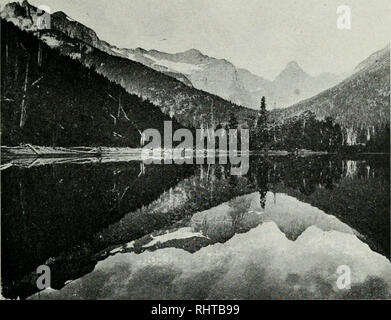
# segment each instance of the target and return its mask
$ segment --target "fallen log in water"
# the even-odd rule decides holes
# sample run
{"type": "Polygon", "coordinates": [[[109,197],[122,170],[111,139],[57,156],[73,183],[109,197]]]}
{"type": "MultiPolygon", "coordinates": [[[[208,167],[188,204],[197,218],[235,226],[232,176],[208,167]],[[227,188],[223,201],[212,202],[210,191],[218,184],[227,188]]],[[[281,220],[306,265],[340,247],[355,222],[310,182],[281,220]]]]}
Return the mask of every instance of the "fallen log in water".
{"type": "Polygon", "coordinates": [[[25,144],[23,145],[10,147],[8,146],[1,146],[1,158],[46,158],[85,157],[118,157],[141,156],[142,149],[131,148],[127,147],[82,147],[84,146],[66,148],[62,147],[56,147],[36,146],[29,144],[25,144]]]}
{"type": "Polygon", "coordinates": [[[30,144],[26,144],[18,146],[12,147],[5,146],[1,146],[1,157],[46,157],[83,156],[100,156],[103,152],[98,148],[92,148],[94,147],[86,148],[82,147],[82,149],[78,147],[76,148],[51,147],[41,146],[34,146],[30,144]]]}

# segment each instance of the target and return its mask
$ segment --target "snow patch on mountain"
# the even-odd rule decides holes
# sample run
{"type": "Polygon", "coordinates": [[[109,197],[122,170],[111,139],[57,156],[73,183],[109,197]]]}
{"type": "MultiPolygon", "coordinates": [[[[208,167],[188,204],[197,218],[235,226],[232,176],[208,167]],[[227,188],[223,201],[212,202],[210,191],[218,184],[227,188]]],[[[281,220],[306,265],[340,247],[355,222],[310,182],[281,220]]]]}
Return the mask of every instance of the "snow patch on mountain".
{"type": "Polygon", "coordinates": [[[165,67],[171,72],[176,72],[188,75],[194,72],[201,71],[202,69],[203,68],[198,65],[190,64],[191,63],[176,62],[168,60],[163,59],[159,60],[154,57],[150,55],[145,55],[143,56],[154,61],[153,66],[161,66],[165,67]]]}
{"type": "Polygon", "coordinates": [[[60,47],[62,44],[62,42],[51,36],[45,35],[44,34],[41,38],[46,44],[53,48],[60,47]]]}

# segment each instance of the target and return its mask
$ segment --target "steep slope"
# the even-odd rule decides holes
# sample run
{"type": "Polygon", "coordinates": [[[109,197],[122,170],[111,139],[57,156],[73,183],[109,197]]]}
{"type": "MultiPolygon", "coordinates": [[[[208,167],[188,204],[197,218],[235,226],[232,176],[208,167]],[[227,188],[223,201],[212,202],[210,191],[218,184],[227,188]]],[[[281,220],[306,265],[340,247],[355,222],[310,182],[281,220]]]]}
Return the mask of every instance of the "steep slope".
{"type": "Polygon", "coordinates": [[[146,99],[159,106],[164,113],[174,117],[184,125],[196,127],[203,125],[214,125],[227,123],[231,113],[235,114],[240,123],[244,125],[252,121],[255,115],[253,111],[239,106],[211,94],[192,88],[184,83],[188,82],[186,76],[177,74],[174,70],[163,70],[166,74],[154,70],[131,60],[137,54],[129,50],[120,50],[98,39],[94,31],[73,20],[60,11],[51,15],[51,29],[37,30],[38,13],[36,8],[24,1],[22,5],[18,3],[7,4],[0,16],[11,21],[22,29],[32,32],[50,46],[75,59],[79,60],[85,65],[92,68],[112,81],[122,86],[128,92],[146,99]],[[172,75],[179,77],[182,81],[173,78],[172,75]]]}
{"type": "Polygon", "coordinates": [[[382,130],[385,126],[389,125],[390,117],[390,46],[388,46],[373,55],[358,66],[355,73],[339,84],[311,98],[296,104],[286,109],[273,110],[271,114],[274,121],[282,121],[287,118],[298,115],[308,110],[314,112],[317,117],[322,118],[330,116],[344,129],[344,142],[350,145],[354,144],[365,143],[373,137],[378,130],[382,130]]]}
{"type": "Polygon", "coordinates": [[[244,89],[240,82],[237,71],[234,65],[226,60],[222,59],[218,59],[204,55],[199,51],[195,49],[191,49],[187,51],[173,54],[170,54],[153,50],[148,51],[140,49],[130,50],[133,60],[134,60],[149,66],[157,71],[174,73],[178,78],[178,74],[184,75],[191,83],[195,88],[206,91],[238,104],[245,105],[240,97],[244,89]]]}
{"type": "Polygon", "coordinates": [[[270,110],[276,107],[275,98],[275,90],[273,82],[252,73],[246,69],[238,69],[238,73],[239,79],[245,89],[245,94],[247,101],[246,105],[250,106],[255,109],[259,109],[260,101],[263,95],[268,98],[268,109],[270,110]]]}
{"type": "Polygon", "coordinates": [[[389,58],[390,54],[390,44],[387,45],[387,46],[380,50],[374,53],[366,59],[359,64],[354,70],[355,73],[362,71],[367,70],[371,68],[376,68],[376,66],[389,58]]]}
{"type": "MultiPolygon", "coordinates": [[[[21,143],[30,143],[39,145],[58,146],[125,146],[136,147],[140,146],[141,132],[149,128],[155,128],[163,132],[163,126],[164,120],[172,120],[152,104],[128,93],[122,88],[68,57],[60,55],[58,51],[52,49],[30,34],[20,30],[12,24],[1,20],[1,105],[1,144],[6,145],[17,145],[21,143]]],[[[174,121],[174,127],[179,129],[179,124],[174,121]]]]}

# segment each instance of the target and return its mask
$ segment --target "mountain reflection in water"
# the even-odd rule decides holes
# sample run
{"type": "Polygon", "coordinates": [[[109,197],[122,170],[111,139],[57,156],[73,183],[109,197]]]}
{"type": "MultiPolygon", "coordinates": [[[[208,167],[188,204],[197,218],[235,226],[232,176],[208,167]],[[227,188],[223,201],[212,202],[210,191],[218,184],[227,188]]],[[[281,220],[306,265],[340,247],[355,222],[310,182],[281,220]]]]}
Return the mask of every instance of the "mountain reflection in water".
{"type": "MultiPolygon", "coordinates": [[[[66,281],[86,276],[53,294],[65,297],[72,291],[77,297],[170,298],[176,295],[168,289],[152,289],[142,294],[136,290],[142,285],[133,282],[134,292],[124,297],[120,294],[124,278],[143,282],[137,272],[145,274],[156,266],[167,285],[189,298],[206,297],[229,298],[228,282],[214,283],[213,291],[199,288],[200,293],[184,292],[186,281],[204,280],[214,275],[216,279],[231,279],[232,270],[218,269],[218,265],[227,259],[233,264],[249,260],[249,254],[261,257],[266,248],[261,239],[269,239],[268,259],[282,259],[279,264],[271,263],[266,269],[265,283],[252,293],[240,293],[238,297],[258,298],[279,293],[282,298],[290,296],[285,292],[291,287],[274,288],[273,281],[291,283],[306,294],[312,293],[303,284],[303,277],[316,277],[311,273],[297,273],[300,265],[288,252],[292,250],[299,257],[312,261],[307,271],[322,263],[331,271],[338,259],[350,256],[349,261],[359,272],[361,281],[380,281],[382,290],[378,295],[387,294],[387,274],[389,266],[389,255],[390,232],[389,225],[389,158],[375,157],[342,159],[324,157],[253,159],[247,176],[231,176],[229,165],[179,166],[153,165],[144,167],[137,162],[77,163],[45,164],[28,168],[12,167],[2,171],[2,271],[3,295],[7,297],[27,297],[35,292],[36,266],[43,264],[49,265],[52,271],[52,288],[61,289],[66,281]],[[99,273],[113,274],[112,263],[118,259],[125,265],[130,261],[140,261],[140,269],[134,274],[120,274],[112,289],[102,292],[95,287],[96,294],[92,296],[89,281],[95,281],[96,287],[109,280],[99,273]],[[182,263],[178,255],[196,265],[204,265],[205,275],[200,271],[192,276],[184,269],[166,270],[167,265],[156,262],[162,259],[169,262],[172,256],[171,264],[182,263]],[[361,255],[379,261],[378,270],[374,270],[355,259],[361,255]],[[207,250],[219,262],[213,270],[202,262],[207,250]],[[238,258],[219,251],[222,245],[238,254],[238,258]],[[285,270],[278,279],[271,275],[274,267],[285,270]],[[356,253],[347,253],[346,248],[348,244],[358,249],[356,253]],[[305,241],[312,241],[311,251],[305,241]],[[152,258],[157,264],[144,262],[152,258]],[[330,253],[335,246],[339,248],[335,253],[330,253]],[[287,260],[277,257],[288,254],[287,260]],[[331,250],[327,256],[324,250],[331,250]],[[78,291],[73,284],[77,283],[78,291]]],[[[330,279],[317,280],[317,285],[324,285],[327,296],[338,297],[330,287],[330,279]]],[[[249,275],[248,280],[255,276],[254,264],[241,265],[249,275]]]]}

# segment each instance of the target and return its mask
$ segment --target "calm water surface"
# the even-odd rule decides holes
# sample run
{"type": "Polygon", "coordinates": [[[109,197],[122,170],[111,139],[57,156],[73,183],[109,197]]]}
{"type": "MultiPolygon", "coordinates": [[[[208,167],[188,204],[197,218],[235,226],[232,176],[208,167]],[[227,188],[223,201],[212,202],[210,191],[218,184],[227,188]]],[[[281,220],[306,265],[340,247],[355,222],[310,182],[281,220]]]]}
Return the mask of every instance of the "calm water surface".
{"type": "MultiPolygon", "coordinates": [[[[22,161],[2,171],[1,264],[3,295],[10,298],[25,298],[38,291],[35,285],[37,266],[44,264],[50,266],[52,274],[52,288],[62,289],[66,281],[88,276],[110,281],[100,275],[90,274],[100,260],[103,265],[128,254],[135,261],[152,254],[162,259],[161,251],[170,256],[172,249],[177,255],[171,259],[179,264],[181,254],[191,254],[192,264],[202,263],[203,268],[209,263],[204,260],[203,253],[222,244],[233,250],[244,247],[250,250],[255,243],[263,249],[269,248],[268,257],[285,247],[311,240],[311,231],[337,232],[334,239],[341,235],[353,235],[373,251],[390,259],[390,176],[389,157],[365,156],[347,159],[324,156],[302,158],[281,157],[252,159],[248,174],[240,177],[232,176],[228,165],[181,165],[143,165],[136,161],[63,161],[59,163],[22,161]]],[[[231,298],[225,286],[188,292],[189,285],[168,289],[190,280],[183,261],[180,268],[183,279],[176,278],[179,271],[164,273],[164,279],[158,283],[168,283],[164,290],[160,287],[147,290],[145,271],[134,280],[138,285],[143,278],[143,290],[132,289],[125,298],[177,298],[173,291],[185,298],[231,298]]],[[[263,283],[255,293],[238,291],[236,298],[291,297],[278,289],[270,289],[262,280],[253,278],[254,283],[263,283]],[[278,290],[280,297],[269,294],[278,290]]],[[[297,286],[299,276],[293,260],[279,261],[279,268],[287,269],[286,282],[297,286]]],[[[311,245],[311,253],[301,249],[296,255],[320,254],[330,240],[317,237],[318,241],[311,245]]],[[[82,298],[116,297],[116,293],[96,293],[87,290],[77,295],[82,298]]],[[[248,272],[248,280],[254,273],[250,262],[242,272],[248,272]]],[[[230,258],[231,264],[239,263],[240,252],[230,258]]],[[[143,261],[144,268],[150,268],[154,264],[143,261]]],[[[300,250],[293,247],[277,256],[283,256],[290,250],[300,250]]],[[[226,271],[225,279],[234,271],[226,271]]],[[[331,253],[325,259],[334,259],[331,253]]],[[[118,284],[126,281],[119,277],[118,284]]],[[[267,266],[273,266],[273,259],[267,266]]]]}

